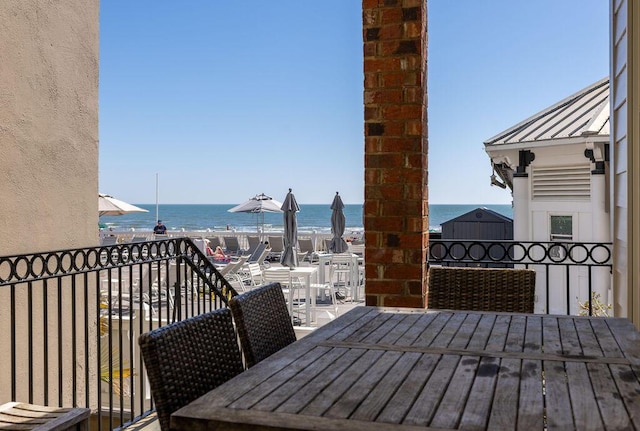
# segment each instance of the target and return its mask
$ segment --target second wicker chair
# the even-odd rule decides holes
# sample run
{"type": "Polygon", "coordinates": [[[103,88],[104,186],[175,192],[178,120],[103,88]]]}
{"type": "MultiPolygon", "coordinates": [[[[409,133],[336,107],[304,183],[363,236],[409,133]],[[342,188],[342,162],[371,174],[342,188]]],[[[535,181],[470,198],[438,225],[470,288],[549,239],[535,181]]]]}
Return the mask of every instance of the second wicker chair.
{"type": "Polygon", "coordinates": [[[140,346],[160,424],[163,431],[169,430],[171,414],[180,408],[237,375],[241,373],[244,369],[234,329],[230,309],[220,309],[212,312],[196,316],[155,329],[140,336],[138,342],[140,346]]]}
{"type": "Polygon", "coordinates": [[[455,267],[433,267],[429,268],[428,295],[428,308],[483,311],[533,313],[535,296],[535,271],[526,269],[480,268],[455,267]]]}
{"type": "Polygon", "coordinates": [[[269,283],[231,298],[229,305],[232,311],[247,366],[250,367],[297,340],[282,289],[280,283],[269,283]]]}

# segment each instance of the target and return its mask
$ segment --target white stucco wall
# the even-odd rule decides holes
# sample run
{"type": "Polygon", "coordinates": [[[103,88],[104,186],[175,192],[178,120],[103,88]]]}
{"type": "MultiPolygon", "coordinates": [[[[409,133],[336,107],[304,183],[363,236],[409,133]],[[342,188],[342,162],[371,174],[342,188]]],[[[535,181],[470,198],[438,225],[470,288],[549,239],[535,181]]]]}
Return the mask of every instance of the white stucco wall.
{"type": "Polygon", "coordinates": [[[1,0],[0,5],[0,120],[0,203],[0,255],[5,255],[91,245],[97,242],[98,126],[98,96],[99,0],[75,0],[53,1],[31,0],[1,0]]]}
{"type": "MultiPolygon", "coordinates": [[[[98,183],[98,90],[99,0],[0,0],[0,256],[95,245],[98,241],[97,187],[98,183]]],[[[11,287],[0,286],[0,344],[0,362],[5,366],[0,372],[0,404],[10,400],[12,376],[18,381],[17,400],[29,401],[28,389],[32,391],[35,403],[56,405],[58,401],[57,385],[49,385],[48,400],[45,395],[44,363],[49,364],[48,377],[51,383],[62,377],[62,404],[70,406],[74,395],[83,400],[82,389],[73,390],[72,360],[77,360],[78,388],[84,388],[84,357],[74,353],[71,337],[75,327],[83,335],[85,327],[89,329],[89,339],[95,339],[96,324],[95,311],[90,310],[89,322],[84,322],[82,297],[79,292],[74,297],[69,291],[71,280],[65,279],[62,284],[42,282],[15,286],[15,312],[11,311],[11,287]],[[15,356],[11,356],[11,322],[15,322],[15,356]],[[29,330],[33,336],[32,369],[29,362],[29,330]],[[27,313],[29,292],[33,293],[33,315],[27,313]],[[64,299],[58,302],[55,290],[64,290],[64,299]],[[73,303],[79,307],[76,316],[71,313],[73,303]],[[14,377],[11,370],[12,359],[16,368],[14,377]],[[46,318],[48,332],[43,332],[46,318]]],[[[89,369],[89,374],[95,381],[96,371],[89,369]]],[[[88,301],[95,305],[95,299],[90,292],[88,301]]],[[[8,265],[3,265],[1,271],[8,271],[8,265]]],[[[80,344],[89,342],[80,338],[80,344]]]]}

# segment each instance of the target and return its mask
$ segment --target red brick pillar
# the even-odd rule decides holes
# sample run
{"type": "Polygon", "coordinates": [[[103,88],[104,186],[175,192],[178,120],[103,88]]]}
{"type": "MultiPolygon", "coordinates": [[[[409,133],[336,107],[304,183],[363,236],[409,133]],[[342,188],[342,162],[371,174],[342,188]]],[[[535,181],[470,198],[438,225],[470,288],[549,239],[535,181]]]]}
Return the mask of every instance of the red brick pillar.
{"type": "Polygon", "coordinates": [[[428,243],[426,73],[427,43],[426,35],[427,19],[426,0],[363,0],[365,140],[365,192],[364,223],[366,239],[366,305],[426,307],[427,255],[428,243]]]}

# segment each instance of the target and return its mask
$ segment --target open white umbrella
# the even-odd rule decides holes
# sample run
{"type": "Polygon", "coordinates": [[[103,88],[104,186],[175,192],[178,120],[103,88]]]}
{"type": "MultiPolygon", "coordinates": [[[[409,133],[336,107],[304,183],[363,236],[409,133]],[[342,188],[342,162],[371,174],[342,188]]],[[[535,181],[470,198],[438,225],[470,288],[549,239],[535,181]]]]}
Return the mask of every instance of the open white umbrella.
{"type": "Polygon", "coordinates": [[[280,261],[282,265],[294,268],[298,266],[297,247],[297,223],[296,212],[300,210],[300,209],[292,192],[292,189],[290,189],[281,208],[284,212],[283,220],[284,222],[284,231],[283,235],[284,249],[280,261]]]}
{"type": "Polygon", "coordinates": [[[109,195],[105,194],[99,193],[98,203],[99,211],[99,216],[107,215],[111,216],[116,215],[121,215],[129,213],[138,212],[149,212],[147,210],[125,202],[117,199],[109,195]]]}
{"type": "Polygon", "coordinates": [[[329,245],[329,249],[334,253],[345,253],[348,249],[348,245],[342,237],[344,233],[346,221],[343,210],[344,209],[344,205],[337,191],[331,206],[332,211],[331,222],[331,228],[333,235],[333,237],[329,245]]]}
{"type": "Polygon", "coordinates": [[[258,223],[257,230],[260,226],[264,227],[264,213],[268,212],[273,213],[281,213],[282,211],[281,207],[282,203],[263,193],[261,193],[238,205],[228,210],[228,212],[241,212],[257,214],[258,223]]]}

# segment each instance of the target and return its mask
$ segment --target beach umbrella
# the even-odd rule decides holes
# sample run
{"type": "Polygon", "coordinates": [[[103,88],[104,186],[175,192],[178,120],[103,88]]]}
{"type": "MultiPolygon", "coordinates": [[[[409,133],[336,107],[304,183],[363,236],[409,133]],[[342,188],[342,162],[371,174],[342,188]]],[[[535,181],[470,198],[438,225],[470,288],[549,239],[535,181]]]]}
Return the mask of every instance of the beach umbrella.
{"type": "Polygon", "coordinates": [[[228,210],[228,212],[236,213],[237,212],[252,213],[257,215],[257,230],[264,231],[259,229],[260,225],[264,229],[264,213],[268,212],[271,213],[282,213],[282,208],[281,210],[282,203],[263,193],[261,193],[238,205],[228,210]]]}
{"type": "Polygon", "coordinates": [[[346,223],[343,208],[344,210],[344,205],[340,197],[337,191],[331,206],[332,211],[331,222],[331,229],[333,236],[332,240],[330,241],[329,248],[333,253],[342,253],[348,251],[348,244],[343,240],[342,236],[344,233],[346,223]]]}
{"type": "Polygon", "coordinates": [[[148,210],[138,207],[117,199],[109,195],[100,193],[99,194],[98,202],[99,216],[107,215],[109,216],[118,215],[122,215],[135,212],[148,212],[148,210]]]}
{"type": "Polygon", "coordinates": [[[300,210],[300,209],[292,192],[292,189],[290,189],[281,208],[284,213],[283,217],[284,225],[283,241],[284,245],[284,249],[281,255],[280,264],[293,268],[298,266],[297,247],[297,225],[296,212],[300,210]]]}

